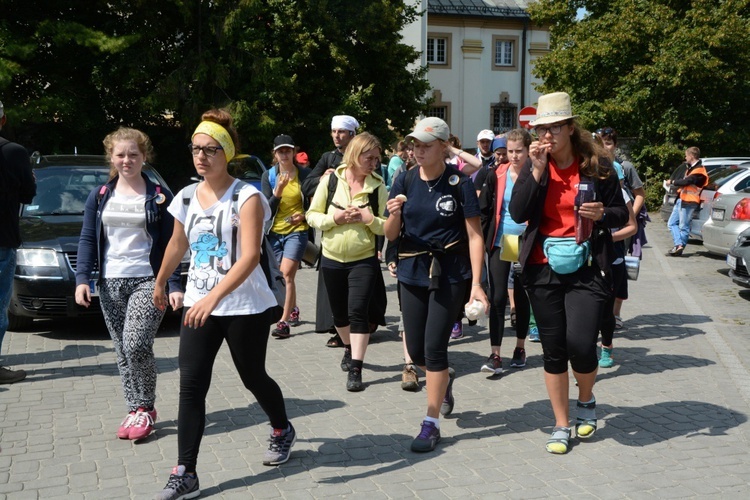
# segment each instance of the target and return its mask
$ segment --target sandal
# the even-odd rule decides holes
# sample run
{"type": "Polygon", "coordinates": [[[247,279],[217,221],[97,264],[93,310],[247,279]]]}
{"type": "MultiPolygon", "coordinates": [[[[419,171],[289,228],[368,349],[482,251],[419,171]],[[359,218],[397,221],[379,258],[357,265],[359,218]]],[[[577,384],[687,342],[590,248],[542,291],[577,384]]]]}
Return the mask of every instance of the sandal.
{"type": "Polygon", "coordinates": [[[345,346],[342,340],[338,334],[339,333],[337,333],[327,341],[326,346],[332,348],[341,348],[345,346]]]}
{"type": "Polygon", "coordinates": [[[622,318],[619,316],[615,316],[615,329],[618,330],[623,329],[624,325],[622,318]]]}
{"type": "Polygon", "coordinates": [[[570,427],[555,426],[550,437],[546,444],[546,451],[553,454],[565,454],[569,451],[570,427]]]}
{"type": "Polygon", "coordinates": [[[597,420],[595,416],[596,401],[593,398],[591,402],[583,403],[581,401],[577,401],[577,406],[580,414],[581,409],[588,410],[592,410],[592,412],[586,412],[590,414],[593,413],[594,418],[589,418],[577,417],[576,432],[577,437],[581,439],[589,439],[594,435],[597,429],[597,420]]]}
{"type": "Polygon", "coordinates": [[[511,327],[515,328],[516,326],[517,318],[515,310],[511,310],[510,315],[510,319],[511,327]]]}

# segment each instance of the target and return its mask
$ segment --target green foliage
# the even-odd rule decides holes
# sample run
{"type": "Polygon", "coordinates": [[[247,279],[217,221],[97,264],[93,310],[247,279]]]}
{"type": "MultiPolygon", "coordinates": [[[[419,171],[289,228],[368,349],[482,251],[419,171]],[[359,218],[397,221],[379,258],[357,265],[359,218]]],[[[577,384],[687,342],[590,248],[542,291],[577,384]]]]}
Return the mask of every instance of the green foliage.
{"type": "Polygon", "coordinates": [[[750,104],[746,97],[750,89],[750,50],[750,0],[539,0],[528,9],[534,22],[550,25],[551,51],[536,61],[534,74],[545,82],[538,89],[543,92],[567,91],[584,126],[591,129],[606,125],[615,127],[621,137],[634,138],[630,148],[635,163],[652,184],[659,184],[679,163],[685,147],[697,145],[705,156],[748,155],[750,104]],[[581,20],[575,19],[578,8],[585,8],[587,13],[581,20]]]}
{"type": "Polygon", "coordinates": [[[9,114],[9,131],[21,144],[44,153],[61,152],[101,153],[103,135],[121,124],[138,127],[150,134],[158,152],[157,165],[169,178],[190,176],[193,167],[184,148],[203,111],[213,107],[227,107],[233,114],[243,143],[242,150],[269,160],[274,135],[290,133],[313,159],[332,147],[329,131],[332,114],[351,114],[387,145],[412,127],[414,118],[426,109],[427,82],[424,69],[409,71],[406,66],[418,60],[418,52],[401,42],[400,29],[418,14],[401,0],[304,0],[216,0],[211,2],[180,0],[39,1],[1,0],[0,11],[15,13],[0,19],[0,96],[9,114]]]}

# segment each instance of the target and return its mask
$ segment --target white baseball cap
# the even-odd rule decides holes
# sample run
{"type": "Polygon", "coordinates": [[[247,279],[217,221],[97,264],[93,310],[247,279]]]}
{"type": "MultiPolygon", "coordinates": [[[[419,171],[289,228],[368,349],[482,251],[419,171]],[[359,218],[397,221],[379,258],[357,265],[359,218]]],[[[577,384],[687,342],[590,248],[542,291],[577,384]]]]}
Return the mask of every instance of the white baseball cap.
{"type": "Polygon", "coordinates": [[[495,134],[490,130],[487,129],[480,131],[477,137],[477,141],[484,140],[488,140],[492,141],[495,137],[495,134]]]}

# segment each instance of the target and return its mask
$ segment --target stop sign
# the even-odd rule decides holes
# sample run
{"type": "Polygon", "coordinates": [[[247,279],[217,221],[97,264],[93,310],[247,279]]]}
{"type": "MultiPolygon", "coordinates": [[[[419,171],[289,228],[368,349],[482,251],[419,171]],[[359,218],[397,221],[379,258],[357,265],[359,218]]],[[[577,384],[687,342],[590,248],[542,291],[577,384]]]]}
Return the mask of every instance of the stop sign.
{"type": "Polygon", "coordinates": [[[528,106],[521,109],[518,116],[519,125],[524,128],[530,128],[530,122],[536,119],[536,115],[537,111],[535,107],[531,106],[528,106]]]}

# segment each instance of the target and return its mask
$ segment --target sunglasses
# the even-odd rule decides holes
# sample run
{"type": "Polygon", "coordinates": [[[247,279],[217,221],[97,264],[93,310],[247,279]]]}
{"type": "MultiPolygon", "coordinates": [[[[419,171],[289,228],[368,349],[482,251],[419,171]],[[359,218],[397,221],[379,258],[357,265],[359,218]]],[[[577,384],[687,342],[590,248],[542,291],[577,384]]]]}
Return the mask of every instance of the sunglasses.
{"type": "Polygon", "coordinates": [[[601,128],[596,130],[596,134],[600,135],[604,135],[607,136],[615,134],[615,130],[614,129],[610,127],[605,127],[607,128],[601,128]]]}

